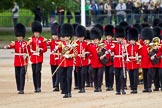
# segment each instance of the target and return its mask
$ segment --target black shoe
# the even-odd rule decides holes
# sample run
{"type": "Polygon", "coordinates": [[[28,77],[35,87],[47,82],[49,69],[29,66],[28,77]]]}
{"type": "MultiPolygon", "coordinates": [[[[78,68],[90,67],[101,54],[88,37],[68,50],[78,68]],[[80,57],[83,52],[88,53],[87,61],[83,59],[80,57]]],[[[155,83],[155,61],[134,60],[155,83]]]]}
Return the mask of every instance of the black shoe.
{"type": "Polygon", "coordinates": [[[90,87],[93,87],[93,83],[90,83],[90,87]]]}
{"type": "Polygon", "coordinates": [[[149,94],[151,92],[153,91],[150,89],[148,89],[149,94]]]}
{"type": "Polygon", "coordinates": [[[149,92],[147,91],[149,90],[145,89],[141,92],[149,92]]]}
{"type": "Polygon", "coordinates": [[[38,93],[42,91],[40,90],[42,89],[38,88],[33,92],[38,93]]]}
{"type": "Polygon", "coordinates": [[[94,91],[95,92],[99,92],[97,87],[94,91]]]}
{"type": "Polygon", "coordinates": [[[102,92],[102,90],[99,86],[98,91],[98,92],[102,92]]]}
{"type": "Polygon", "coordinates": [[[24,94],[24,91],[19,91],[18,94],[24,94]]]}
{"type": "Polygon", "coordinates": [[[137,90],[133,90],[129,93],[133,94],[137,94],[137,90]]]}
{"type": "Polygon", "coordinates": [[[75,90],[79,89],[77,86],[74,88],[75,90]]]}
{"type": "Polygon", "coordinates": [[[90,84],[88,84],[84,87],[90,87],[90,84]]]}
{"type": "Polygon", "coordinates": [[[65,92],[63,91],[61,91],[61,94],[65,94],[65,92]]]}
{"type": "Polygon", "coordinates": [[[127,90],[127,87],[124,87],[125,90],[127,90]]]}
{"type": "Polygon", "coordinates": [[[57,87],[56,86],[53,90],[53,92],[59,91],[59,88],[57,87]]]}
{"type": "Polygon", "coordinates": [[[109,87],[105,90],[108,91],[112,91],[114,89],[111,87],[109,87]]]}
{"type": "Polygon", "coordinates": [[[122,93],[124,95],[127,93],[123,90],[122,93]]]}
{"type": "Polygon", "coordinates": [[[77,93],[85,93],[85,89],[83,88],[77,93]]]}
{"type": "Polygon", "coordinates": [[[120,92],[116,92],[116,95],[121,95],[121,93],[120,92]]]}
{"type": "Polygon", "coordinates": [[[62,97],[65,98],[71,98],[71,96],[72,98],[71,93],[67,93],[69,94],[66,94],[62,97]]]}
{"type": "Polygon", "coordinates": [[[159,91],[159,88],[155,88],[155,89],[152,90],[154,91],[159,91]]]}

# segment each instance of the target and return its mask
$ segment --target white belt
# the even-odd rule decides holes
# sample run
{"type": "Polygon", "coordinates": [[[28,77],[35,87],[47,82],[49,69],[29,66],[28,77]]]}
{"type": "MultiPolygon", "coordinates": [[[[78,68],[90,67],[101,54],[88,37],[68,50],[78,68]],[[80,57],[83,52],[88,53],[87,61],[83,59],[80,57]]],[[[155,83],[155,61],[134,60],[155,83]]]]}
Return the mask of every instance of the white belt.
{"type": "Polygon", "coordinates": [[[122,55],[115,55],[113,56],[118,58],[123,57],[122,55]]]}
{"type": "Polygon", "coordinates": [[[136,57],[132,56],[130,57],[128,58],[130,59],[136,59],[136,57]]]}
{"type": "Polygon", "coordinates": [[[26,53],[15,53],[15,55],[22,56],[26,55],[26,53]]]}

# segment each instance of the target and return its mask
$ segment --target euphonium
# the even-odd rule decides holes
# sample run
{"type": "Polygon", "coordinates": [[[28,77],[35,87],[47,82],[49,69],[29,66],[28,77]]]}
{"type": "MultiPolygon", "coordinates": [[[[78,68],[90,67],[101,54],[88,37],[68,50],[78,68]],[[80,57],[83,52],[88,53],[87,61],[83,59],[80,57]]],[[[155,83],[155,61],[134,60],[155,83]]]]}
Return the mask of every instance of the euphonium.
{"type": "Polygon", "coordinates": [[[155,59],[150,61],[153,63],[151,64],[155,64],[159,63],[160,58],[158,58],[154,55],[156,55],[157,52],[160,45],[160,38],[159,37],[155,37],[151,40],[153,41],[149,44],[149,52],[148,52],[150,57],[155,56],[155,57],[155,59]]]}

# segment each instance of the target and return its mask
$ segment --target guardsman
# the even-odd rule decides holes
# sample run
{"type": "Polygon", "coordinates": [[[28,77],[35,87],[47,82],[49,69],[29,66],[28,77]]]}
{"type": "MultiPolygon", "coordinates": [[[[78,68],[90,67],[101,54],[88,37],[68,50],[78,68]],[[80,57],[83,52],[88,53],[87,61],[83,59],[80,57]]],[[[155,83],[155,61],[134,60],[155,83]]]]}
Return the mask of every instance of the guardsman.
{"type": "Polygon", "coordinates": [[[51,51],[50,56],[50,61],[51,69],[52,77],[53,91],[59,91],[59,86],[57,86],[55,85],[56,81],[56,76],[58,75],[55,75],[59,72],[55,72],[56,69],[58,65],[58,61],[60,57],[57,42],[59,42],[58,32],[59,24],[57,23],[53,23],[51,27],[51,31],[52,39],[50,39],[47,43],[48,46],[50,46],[50,53],[51,51]]]}
{"type": "Polygon", "coordinates": [[[34,86],[35,91],[33,92],[37,93],[41,92],[41,74],[43,59],[43,54],[47,51],[47,47],[46,40],[42,35],[41,37],[42,27],[40,23],[41,22],[36,21],[32,23],[32,31],[34,35],[28,39],[31,39],[29,40],[30,50],[29,48],[30,59],[32,63],[33,80],[34,86]]]}
{"type": "Polygon", "coordinates": [[[94,80],[94,85],[95,89],[94,92],[102,92],[101,85],[102,85],[103,75],[104,68],[100,60],[104,58],[103,57],[99,57],[98,53],[100,49],[99,44],[100,44],[101,36],[101,32],[98,28],[94,27],[95,28],[92,28],[90,33],[91,39],[92,40],[94,41],[90,44],[89,43],[88,49],[91,55],[90,60],[91,58],[91,64],[93,72],[94,80]]]}
{"type": "Polygon", "coordinates": [[[127,66],[125,67],[127,67],[129,75],[130,83],[130,87],[132,91],[131,92],[132,94],[136,94],[137,93],[138,77],[139,61],[139,50],[140,46],[137,44],[136,43],[138,40],[138,30],[135,28],[130,28],[128,31],[128,36],[129,44],[127,46],[127,62],[126,60],[127,66]]]}
{"type": "Polygon", "coordinates": [[[84,37],[86,36],[86,28],[84,26],[80,25],[79,24],[76,28],[75,32],[76,31],[77,40],[79,41],[76,42],[78,46],[77,45],[77,49],[76,54],[77,54],[75,59],[76,61],[75,67],[77,71],[78,75],[78,80],[79,84],[78,82],[79,88],[79,93],[85,93],[85,80],[86,76],[89,63],[88,62],[88,56],[89,52],[88,51],[87,43],[88,42],[84,41],[84,37]]]}
{"type": "Polygon", "coordinates": [[[149,49],[150,51],[149,46],[149,44],[151,41],[154,35],[153,31],[154,30],[149,27],[146,27],[142,29],[141,34],[143,42],[143,44],[141,48],[140,49],[139,54],[141,57],[141,67],[143,71],[144,84],[144,88],[143,92],[152,92],[151,88],[153,77],[153,66],[151,62],[151,60],[149,56],[149,49]]]}
{"type": "Polygon", "coordinates": [[[113,62],[113,54],[112,49],[114,49],[115,45],[113,42],[114,33],[115,29],[113,25],[106,25],[104,31],[105,29],[105,32],[106,40],[104,41],[107,52],[106,56],[108,60],[108,62],[105,66],[105,75],[106,89],[107,87],[106,91],[109,91],[113,90],[114,79],[114,75],[113,62]]]}
{"type": "MultiPolygon", "coordinates": [[[[93,87],[93,80],[92,69],[91,65],[90,54],[88,54],[88,63],[89,65],[87,71],[88,71],[86,77],[86,87],[93,87]]],[[[87,33],[84,39],[84,41],[86,41],[88,46],[89,46],[91,39],[90,34],[90,30],[86,30],[86,34],[87,33]]]]}
{"type": "Polygon", "coordinates": [[[116,95],[120,95],[122,93],[123,95],[127,93],[125,91],[124,88],[124,78],[126,77],[125,72],[126,74],[125,58],[126,49],[125,45],[126,47],[126,43],[124,43],[124,36],[125,38],[124,28],[119,26],[117,26],[116,29],[116,37],[117,43],[116,41],[115,46],[113,50],[114,52],[114,61],[113,65],[115,72],[116,88],[116,95]],[[121,90],[122,88],[122,92],[121,90]]]}
{"type": "Polygon", "coordinates": [[[28,61],[27,57],[28,53],[27,43],[24,39],[26,31],[25,26],[23,24],[19,23],[14,27],[15,34],[17,38],[17,40],[13,42],[9,45],[8,46],[4,46],[4,48],[11,49],[11,48],[15,50],[14,63],[15,71],[15,75],[17,88],[18,94],[24,94],[25,78],[26,71],[25,70],[25,66],[27,65],[28,61]]]}
{"type": "Polygon", "coordinates": [[[154,85],[155,89],[154,87],[153,91],[159,91],[159,89],[160,87],[162,91],[162,71],[161,73],[162,69],[162,62],[161,55],[159,54],[161,51],[161,42],[162,44],[161,37],[162,39],[161,35],[162,37],[162,31],[161,27],[157,26],[156,26],[153,28],[154,32],[154,36],[158,38],[159,38],[159,43],[157,40],[156,43],[153,43],[158,45],[156,45],[157,47],[157,51],[158,49],[156,59],[160,62],[154,65],[154,73],[155,71],[154,78],[154,85]]]}
{"type": "Polygon", "coordinates": [[[66,94],[62,97],[65,98],[70,98],[72,97],[71,93],[72,81],[72,77],[73,63],[74,61],[73,60],[75,57],[74,50],[76,46],[76,43],[75,42],[70,40],[71,38],[74,34],[74,30],[72,25],[66,23],[62,25],[60,30],[61,36],[65,37],[64,38],[64,41],[59,45],[61,50],[60,50],[62,55],[61,56],[59,64],[60,66],[59,71],[61,75],[61,84],[62,94],[66,94]]]}

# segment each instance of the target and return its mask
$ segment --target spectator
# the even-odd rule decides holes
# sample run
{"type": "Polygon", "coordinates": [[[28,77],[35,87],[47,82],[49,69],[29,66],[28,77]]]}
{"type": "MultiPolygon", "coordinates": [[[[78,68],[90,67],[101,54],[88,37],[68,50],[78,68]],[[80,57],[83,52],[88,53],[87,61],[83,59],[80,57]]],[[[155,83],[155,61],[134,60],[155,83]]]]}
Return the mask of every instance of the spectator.
{"type": "Polygon", "coordinates": [[[96,2],[95,4],[95,0],[92,0],[92,3],[90,5],[90,11],[92,16],[93,24],[96,22],[96,18],[98,14],[98,7],[96,2]]]}
{"type": "Polygon", "coordinates": [[[160,4],[161,4],[160,0],[157,0],[155,4],[155,12],[156,18],[159,18],[159,15],[158,17],[160,10],[160,4]]]}
{"type": "Polygon", "coordinates": [[[126,7],[127,17],[127,21],[130,25],[131,24],[133,20],[132,21],[132,16],[133,4],[131,0],[127,0],[126,7]]]}
{"type": "Polygon", "coordinates": [[[124,19],[124,18],[126,14],[125,12],[126,8],[125,2],[124,4],[123,0],[119,0],[119,2],[117,6],[116,7],[117,12],[118,22],[119,23],[125,20],[124,19]]]}
{"type": "Polygon", "coordinates": [[[150,1],[148,7],[148,9],[150,13],[149,18],[149,22],[153,22],[151,21],[153,20],[155,16],[154,13],[155,15],[154,9],[155,11],[155,5],[153,1],[151,0],[150,1]]]}
{"type": "Polygon", "coordinates": [[[35,21],[39,21],[41,24],[42,19],[42,15],[41,10],[38,4],[33,11],[34,15],[35,15],[34,20],[35,21]]]}
{"type": "MultiPolygon", "coordinates": [[[[114,17],[115,24],[116,26],[117,22],[116,11],[115,9],[117,5],[116,1],[114,0],[112,0],[111,3],[111,7],[112,11],[111,12],[112,16],[112,20],[114,17]]],[[[111,20],[110,22],[112,22],[111,20]]]]}
{"type": "Polygon", "coordinates": [[[135,17],[135,23],[140,23],[140,18],[141,14],[140,16],[141,12],[141,2],[138,0],[134,0],[133,6],[133,10],[135,15],[134,19],[135,17]]]}
{"type": "Polygon", "coordinates": [[[57,7],[58,20],[58,21],[61,26],[64,22],[64,9],[60,6],[57,7]]]}
{"type": "Polygon", "coordinates": [[[15,1],[14,3],[14,8],[12,9],[13,19],[13,25],[15,26],[16,25],[18,21],[19,11],[19,7],[17,3],[15,1]]]}
{"type": "Polygon", "coordinates": [[[53,9],[50,13],[50,25],[52,25],[54,23],[55,19],[55,11],[53,9]]]}
{"type": "Polygon", "coordinates": [[[107,0],[107,1],[104,6],[104,8],[107,14],[108,24],[111,24],[112,22],[111,12],[112,8],[111,10],[111,5],[110,0],[107,0]]]}
{"type": "Polygon", "coordinates": [[[98,10],[99,14],[98,19],[98,23],[103,24],[105,16],[104,13],[105,15],[104,4],[103,0],[100,0],[98,6],[98,10]]]}
{"type": "Polygon", "coordinates": [[[144,22],[148,22],[148,16],[149,12],[148,7],[146,3],[147,2],[143,2],[142,6],[143,16],[144,22]]]}
{"type": "Polygon", "coordinates": [[[68,21],[66,22],[70,23],[72,18],[73,18],[73,17],[70,11],[68,10],[66,14],[66,16],[68,21]]]}
{"type": "Polygon", "coordinates": [[[47,12],[48,11],[43,8],[42,15],[42,19],[43,27],[48,27],[48,17],[49,13],[47,12]]]}
{"type": "Polygon", "coordinates": [[[86,19],[86,25],[87,27],[91,25],[91,21],[89,13],[89,8],[90,2],[91,1],[87,0],[85,6],[86,19]]]}

